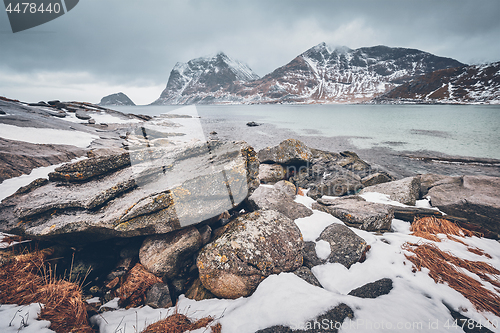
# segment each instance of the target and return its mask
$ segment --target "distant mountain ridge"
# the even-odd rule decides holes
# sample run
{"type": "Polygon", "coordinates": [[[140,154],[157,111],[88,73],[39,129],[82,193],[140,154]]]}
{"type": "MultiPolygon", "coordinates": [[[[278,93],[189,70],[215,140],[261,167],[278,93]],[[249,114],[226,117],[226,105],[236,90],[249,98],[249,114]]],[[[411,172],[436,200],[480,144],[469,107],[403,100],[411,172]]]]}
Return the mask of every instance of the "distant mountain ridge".
{"type": "MultiPolygon", "coordinates": [[[[365,103],[390,102],[399,98],[395,94],[382,100],[377,98],[388,94],[396,88],[407,85],[421,77],[442,70],[446,73],[452,73],[452,68],[463,68],[468,66],[451,58],[441,57],[415,49],[378,46],[353,49],[342,47],[332,48],[322,42],[302,53],[287,64],[260,78],[247,66],[220,53],[213,57],[193,59],[187,63],[177,63],[171,73],[166,87],[159,99],[152,104],[244,104],[287,103],[307,104],[322,103],[365,103]]],[[[477,95],[481,93],[475,90],[477,95]]]]}
{"type": "Polygon", "coordinates": [[[135,104],[128,96],[121,92],[113,94],[103,97],[98,105],[103,106],[125,105],[129,105],[134,106],[135,104]]]}
{"type": "Polygon", "coordinates": [[[500,104],[500,62],[496,62],[491,64],[464,66],[455,68],[436,71],[419,77],[390,91],[387,93],[378,97],[375,101],[380,103],[387,102],[396,103],[394,102],[443,103],[477,103],[500,104]]]}

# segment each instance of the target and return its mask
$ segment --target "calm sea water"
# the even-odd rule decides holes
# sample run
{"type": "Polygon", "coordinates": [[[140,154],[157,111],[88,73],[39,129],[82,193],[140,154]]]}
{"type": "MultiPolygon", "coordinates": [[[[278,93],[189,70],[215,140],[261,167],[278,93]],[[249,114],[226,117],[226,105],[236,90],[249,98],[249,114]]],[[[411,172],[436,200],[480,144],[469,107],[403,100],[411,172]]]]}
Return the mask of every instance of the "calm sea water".
{"type": "MultiPolygon", "coordinates": [[[[500,159],[500,106],[464,105],[226,105],[222,106],[196,106],[196,111],[201,118],[202,127],[208,132],[214,129],[221,131],[231,130],[230,139],[238,139],[238,134],[248,130],[245,122],[254,121],[268,126],[260,126],[253,129],[255,136],[265,137],[281,130],[290,131],[306,137],[343,137],[358,149],[389,148],[396,151],[432,151],[450,155],[500,159]]],[[[169,112],[174,113],[183,113],[184,108],[177,106],[136,106],[134,107],[115,107],[120,111],[153,115],[169,112]]]]}

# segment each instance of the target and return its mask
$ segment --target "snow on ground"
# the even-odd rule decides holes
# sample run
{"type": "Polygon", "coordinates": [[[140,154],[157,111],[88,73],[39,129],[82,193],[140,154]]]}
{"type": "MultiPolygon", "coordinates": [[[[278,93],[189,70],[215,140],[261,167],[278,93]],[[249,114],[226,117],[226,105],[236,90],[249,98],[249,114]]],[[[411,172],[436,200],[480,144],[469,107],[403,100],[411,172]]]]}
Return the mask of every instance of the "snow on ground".
{"type": "Polygon", "coordinates": [[[93,134],[77,131],[43,128],[21,127],[5,124],[0,124],[0,137],[7,139],[27,142],[37,144],[60,144],[73,145],[82,148],[88,147],[92,141],[99,138],[99,136],[93,134]]]}
{"type": "MultiPolygon", "coordinates": [[[[394,206],[405,207],[412,207],[390,199],[389,195],[376,192],[366,192],[362,194],[359,194],[359,196],[364,198],[366,201],[375,203],[386,204],[394,206]]],[[[429,198],[424,198],[424,199],[416,201],[415,207],[431,209],[438,211],[440,210],[436,207],[431,207],[429,198]]]]}
{"type": "Polygon", "coordinates": [[[53,171],[58,167],[64,165],[62,164],[70,163],[85,159],[87,157],[81,157],[71,160],[71,161],[45,167],[42,167],[33,169],[29,175],[22,175],[18,177],[7,179],[0,183],[0,202],[7,197],[15,193],[20,187],[25,186],[29,184],[33,181],[39,178],[48,178],[48,174],[53,171]]]}
{"type": "MultiPolygon", "coordinates": [[[[411,263],[405,257],[405,251],[400,247],[406,242],[430,242],[460,258],[485,262],[500,269],[500,243],[494,240],[472,237],[463,239],[470,247],[477,247],[492,255],[491,259],[467,251],[467,246],[447,239],[436,243],[410,235],[410,224],[394,218],[391,232],[377,234],[350,228],[371,246],[365,262],[352,265],[349,269],[340,264],[327,264],[314,267],[312,271],[324,288],[314,287],[291,273],[283,273],[267,277],[251,296],[234,300],[213,299],[200,301],[194,301],[181,296],[177,306],[177,311],[193,319],[211,316],[221,323],[223,333],[250,333],[275,325],[285,325],[298,329],[322,313],[344,302],[353,309],[355,317],[344,322],[339,332],[464,332],[456,326],[444,303],[456,309],[466,310],[465,315],[495,332],[500,332],[500,319],[490,313],[476,311],[471,303],[459,293],[445,284],[437,284],[428,275],[428,270],[413,272],[411,263]],[[373,299],[363,299],[347,295],[351,290],[382,278],[390,278],[393,282],[393,289],[389,294],[373,299]]],[[[152,323],[174,313],[176,308],[154,309],[146,306],[141,308],[121,309],[102,313],[91,318],[91,322],[99,325],[99,333],[137,333],[152,323]]],[[[295,220],[306,241],[314,241],[327,225],[342,222],[325,212],[314,211],[313,216],[295,220]]],[[[17,314],[18,306],[0,305],[0,332],[17,332],[19,323],[11,327],[7,325],[13,317],[32,311],[29,316],[35,318],[36,306],[25,307],[17,314]]],[[[49,332],[45,322],[32,322],[21,331],[26,333],[49,332]]],[[[323,243],[317,241],[317,252],[323,256],[327,253],[323,243]]],[[[310,206],[312,199],[298,195],[296,200],[310,206]]],[[[484,283],[488,289],[493,290],[493,286],[484,283]]],[[[207,332],[205,328],[193,332],[207,332]]],[[[378,197],[382,202],[389,199],[378,197]]]]}
{"type": "MultiPolygon", "coordinates": [[[[371,247],[365,262],[353,264],[349,270],[340,264],[327,264],[314,267],[312,271],[325,288],[314,287],[291,273],[283,273],[267,277],[251,296],[234,300],[221,300],[217,299],[194,301],[181,296],[177,306],[178,311],[194,319],[213,315],[222,325],[222,333],[252,333],[258,330],[275,325],[286,325],[299,328],[320,314],[342,302],[354,309],[355,316],[352,320],[346,319],[339,332],[462,332],[461,328],[455,327],[452,318],[443,302],[457,309],[467,309],[465,315],[495,332],[500,332],[500,319],[490,313],[479,313],[464,296],[444,284],[437,284],[428,275],[426,269],[413,273],[411,263],[404,257],[405,251],[400,247],[406,242],[422,242],[421,238],[410,235],[410,224],[401,220],[393,219],[393,231],[379,235],[353,228],[354,232],[366,240],[371,247]],[[351,290],[382,278],[392,278],[394,288],[389,294],[373,299],[363,299],[347,295],[351,290]]],[[[133,333],[137,322],[140,329],[151,323],[172,313],[175,308],[154,310],[146,306],[142,308],[106,312],[91,319],[100,325],[100,333],[112,333],[119,329],[123,332],[133,333]]],[[[468,244],[482,249],[491,255],[491,259],[468,252],[465,245],[445,239],[440,243],[434,243],[440,248],[464,259],[484,261],[500,269],[500,243],[493,240],[470,237],[463,240],[468,244]]],[[[314,241],[325,227],[332,223],[342,223],[327,213],[315,211],[312,216],[295,220],[306,240],[314,241]]],[[[297,200],[309,204],[309,198],[297,196],[297,200]]],[[[324,250],[317,242],[317,253],[324,250]]]]}
{"type": "Polygon", "coordinates": [[[0,332],[5,333],[56,333],[52,330],[48,329],[50,322],[48,321],[36,320],[41,309],[41,305],[37,303],[32,304],[23,306],[19,306],[14,304],[0,305],[0,332]]]}

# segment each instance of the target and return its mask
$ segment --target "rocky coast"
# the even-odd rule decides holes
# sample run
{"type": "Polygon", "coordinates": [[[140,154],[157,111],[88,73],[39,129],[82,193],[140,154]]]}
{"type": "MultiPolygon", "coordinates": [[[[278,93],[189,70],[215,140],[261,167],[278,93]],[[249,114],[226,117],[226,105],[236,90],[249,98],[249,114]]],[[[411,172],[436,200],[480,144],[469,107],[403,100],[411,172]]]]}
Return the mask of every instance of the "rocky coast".
{"type": "MultiPolygon", "coordinates": [[[[81,281],[81,298],[86,322],[66,330],[141,332],[148,325],[180,310],[194,318],[211,317],[212,331],[233,332],[326,332],[349,331],[343,324],[378,319],[395,327],[401,318],[430,325],[438,320],[438,329],[461,316],[476,324],[499,321],[500,260],[500,177],[472,173],[460,176],[430,173],[405,176],[360,158],[354,150],[332,151],[291,137],[257,149],[247,142],[208,136],[208,140],[189,129],[193,116],[170,114],[155,117],[125,114],[87,103],[50,101],[30,105],[3,98],[0,102],[0,146],[1,180],[12,180],[37,168],[58,164],[43,177],[35,179],[0,199],[0,232],[7,236],[0,254],[0,270],[6,280],[11,266],[26,251],[43,251],[44,261],[56,275],[70,281],[81,281]],[[454,263],[460,274],[475,261],[491,268],[486,272],[473,270],[477,298],[471,298],[467,287],[454,287],[457,282],[425,265],[425,256],[418,257],[424,241],[437,248],[436,263],[442,253],[459,256],[454,263]],[[408,297],[416,299],[405,317],[396,317],[395,308],[408,297]],[[133,328],[133,311],[147,317],[133,328]],[[48,133],[61,137],[66,144],[48,140],[48,133]],[[283,309],[272,310],[281,301],[283,309]],[[381,310],[391,314],[380,318],[381,310]],[[14,128],[26,134],[16,135],[14,128]],[[459,263],[470,262],[464,269],[459,263]]],[[[15,303],[8,290],[0,291],[0,303],[15,303]]],[[[191,330],[201,333],[206,327],[191,330]]],[[[499,331],[492,324],[489,331],[499,331]]],[[[61,332],[49,323],[48,328],[61,332]]]]}

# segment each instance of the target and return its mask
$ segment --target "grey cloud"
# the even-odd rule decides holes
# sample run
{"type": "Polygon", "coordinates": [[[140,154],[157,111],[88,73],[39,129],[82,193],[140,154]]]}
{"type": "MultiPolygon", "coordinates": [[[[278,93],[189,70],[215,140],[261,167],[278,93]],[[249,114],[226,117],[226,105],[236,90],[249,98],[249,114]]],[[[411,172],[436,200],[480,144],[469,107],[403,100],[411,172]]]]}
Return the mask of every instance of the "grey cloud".
{"type": "Polygon", "coordinates": [[[496,40],[500,34],[500,2],[496,0],[469,1],[463,0],[385,0],[381,1],[365,0],[264,0],[243,1],[239,0],[152,0],[134,1],[112,0],[82,0],[72,11],[51,22],[24,32],[12,34],[4,16],[0,25],[0,69],[12,73],[36,73],[42,71],[87,72],[109,84],[123,84],[127,82],[134,86],[161,85],[166,84],[169,72],[177,61],[186,61],[192,58],[220,51],[249,64],[259,75],[263,75],[284,64],[300,53],[320,42],[334,43],[338,40],[352,48],[381,44],[416,48],[457,59],[463,62],[500,61],[500,46],[496,40]],[[343,36],[339,29],[354,23],[361,22],[360,32],[353,28],[350,32],[353,36],[343,36]]]}

